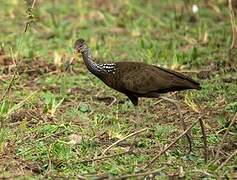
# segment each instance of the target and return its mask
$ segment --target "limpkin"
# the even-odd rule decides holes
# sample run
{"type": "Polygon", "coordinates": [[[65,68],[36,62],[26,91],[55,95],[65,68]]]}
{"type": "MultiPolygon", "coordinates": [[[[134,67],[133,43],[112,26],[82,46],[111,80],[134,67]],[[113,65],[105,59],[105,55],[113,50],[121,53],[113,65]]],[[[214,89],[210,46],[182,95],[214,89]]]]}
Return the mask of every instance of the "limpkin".
{"type": "Polygon", "coordinates": [[[90,49],[82,38],[75,41],[74,48],[77,53],[81,53],[85,64],[90,72],[96,76],[104,82],[108,86],[126,95],[130,99],[134,106],[138,106],[138,98],[141,97],[152,98],[156,98],[160,97],[165,100],[169,101],[174,104],[175,104],[179,111],[181,117],[182,114],[179,107],[175,101],[168,98],[159,95],[168,92],[179,91],[189,89],[201,89],[200,84],[189,77],[178,72],[171,70],[139,62],[117,62],[105,64],[97,64],[93,59],[90,49]]]}
{"type": "Polygon", "coordinates": [[[189,89],[201,89],[200,84],[189,77],[182,74],[178,72],[160,67],[139,62],[116,62],[108,64],[98,64],[94,62],[90,49],[87,45],[83,39],[79,39],[74,43],[74,48],[77,53],[81,53],[85,64],[90,72],[96,76],[104,82],[108,86],[126,95],[130,99],[134,106],[138,105],[138,97],[156,98],[160,97],[160,93],[161,94],[174,91],[179,91],[189,89]]]}

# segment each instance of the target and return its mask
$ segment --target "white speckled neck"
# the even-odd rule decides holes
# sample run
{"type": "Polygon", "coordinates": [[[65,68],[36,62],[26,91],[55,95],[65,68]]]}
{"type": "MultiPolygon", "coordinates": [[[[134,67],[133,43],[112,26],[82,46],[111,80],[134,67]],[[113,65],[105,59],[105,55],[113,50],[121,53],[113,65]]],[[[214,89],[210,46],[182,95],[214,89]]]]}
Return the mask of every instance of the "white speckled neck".
{"type": "Polygon", "coordinates": [[[82,53],[83,59],[87,67],[90,72],[96,75],[102,75],[107,73],[104,69],[93,61],[92,55],[89,48],[87,47],[82,53]]]}

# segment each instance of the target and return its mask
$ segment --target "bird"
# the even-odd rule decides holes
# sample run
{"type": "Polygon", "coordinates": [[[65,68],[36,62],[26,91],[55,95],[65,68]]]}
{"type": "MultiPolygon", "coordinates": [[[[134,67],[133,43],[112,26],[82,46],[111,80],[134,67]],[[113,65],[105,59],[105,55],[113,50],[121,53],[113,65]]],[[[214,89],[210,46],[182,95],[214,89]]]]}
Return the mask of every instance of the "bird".
{"type": "MultiPolygon", "coordinates": [[[[139,119],[139,111],[137,107],[138,105],[138,100],[140,97],[151,98],[160,98],[174,104],[178,110],[180,118],[184,132],[186,129],[186,125],[183,118],[179,104],[174,100],[167,97],[161,96],[161,94],[177,91],[192,89],[200,90],[202,85],[191,78],[179,72],[161,67],[156,66],[147,64],[142,62],[127,62],[127,61],[99,64],[94,61],[91,51],[89,47],[86,43],[84,39],[77,39],[74,44],[74,51],[76,54],[80,53],[86,66],[89,71],[104,82],[108,86],[113,89],[126,95],[134,105],[137,119],[139,119]]],[[[188,132],[184,135],[186,135],[189,145],[189,154],[192,150],[192,143],[191,136],[188,132]]],[[[137,124],[135,120],[135,129],[137,128],[137,124]]],[[[135,144],[136,136],[132,143],[135,144]]]]}
{"type": "MultiPolygon", "coordinates": [[[[134,106],[138,106],[138,100],[140,97],[151,98],[159,98],[161,94],[170,92],[179,91],[190,89],[200,90],[201,88],[200,84],[191,78],[179,72],[161,67],[156,66],[147,64],[142,62],[129,62],[125,61],[121,62],[107,63],[99,64],[93,61],[93,57],[91,51],[89,47],[86,43],[84,39],[77,39],[74,44],[74,49],[75,53],[81,53],[84,62],[88,70],[93,74],[104,82],[108,86],[113,89],[126,95],[131,101],[134,106]]],[[[164,99],[169,101],[167,97],[164,99]]]]}

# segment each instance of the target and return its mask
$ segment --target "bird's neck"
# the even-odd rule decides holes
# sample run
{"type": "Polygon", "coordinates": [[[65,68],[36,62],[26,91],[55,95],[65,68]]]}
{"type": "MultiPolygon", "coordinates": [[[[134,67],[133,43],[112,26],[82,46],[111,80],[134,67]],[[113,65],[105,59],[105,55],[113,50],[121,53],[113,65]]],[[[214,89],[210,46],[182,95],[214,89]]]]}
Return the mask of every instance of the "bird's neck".
{"type": "Polygon", "coordinates": [[[82,53],[82,55],[84,62],[86,65],[89,71],[94,74],[98,76],[102,75],[106,73],[103,68],[101,68],[98,64],[93,61],[92,55],[90,49],[88,48],[87,50],[82,53]]]}

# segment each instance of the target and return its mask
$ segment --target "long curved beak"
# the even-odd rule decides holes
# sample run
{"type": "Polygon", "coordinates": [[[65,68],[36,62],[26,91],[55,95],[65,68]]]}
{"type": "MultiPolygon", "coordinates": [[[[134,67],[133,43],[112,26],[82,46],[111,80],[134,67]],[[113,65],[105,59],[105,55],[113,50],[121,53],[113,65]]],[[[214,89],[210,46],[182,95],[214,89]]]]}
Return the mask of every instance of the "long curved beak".
{"type": "Polygon", "coordinates": [[[81,53],[78,52],[78,50],[74,49],[73,54],[77,55],[81,53]]]}
{"type": "Polygon", "coordinates": [[[79,52],[77,52],[79,51],[75,49],[74,48],[72,57],[76,59],[79,57],[81,57],[81,53],[79,52]]]}

